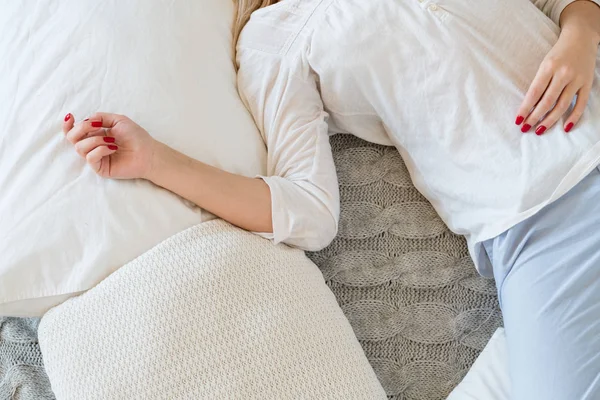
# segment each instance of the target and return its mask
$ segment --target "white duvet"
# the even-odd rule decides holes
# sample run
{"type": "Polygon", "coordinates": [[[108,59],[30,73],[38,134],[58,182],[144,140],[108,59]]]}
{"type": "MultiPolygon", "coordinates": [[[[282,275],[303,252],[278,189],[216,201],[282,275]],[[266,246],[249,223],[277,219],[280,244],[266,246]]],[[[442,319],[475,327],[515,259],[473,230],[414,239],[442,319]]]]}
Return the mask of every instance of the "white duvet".
{"type": "Polygon", "coordinates": [[[508,355],[505,332],[504,328],[499,328],[494,334],[463,380],[451,394],[447,400],[510,400],[511,386],[509,374],[508,355]]]}
{"type": "Polygon", "coordinates": [[[41,316],[49,308],[76,294],[92,288],[112,272],[168,237],[212,217],[200,209],[189,206],[180,198],[143,180],[115,181],[97,177],[65,139],[61,129],[63,118],[69,111],[79,121],[98,111],[126,114],[148,130],[153,136],[192,157],[235,173],[251,176],[265,174],[266,150],[261,137],[237,93],[231,53],[232,44],[230,27],[233,13],[232,0],[171,1],[167,0],[56,0],[0,1],[0,184],[0,315],[41,316]]]}
{"type": "Polygon", "coordinates": [[[343,313],[317,267],[299,250],[273,243],[221,221],[214,221],[198,225],[170,238],[120,269],[91,290],[49,311],[42,320],[39,329],[39,340],[49,378],[58,400],[73,399],[334,399],[370,400],[386,399],[386,395],[343,313]]]}

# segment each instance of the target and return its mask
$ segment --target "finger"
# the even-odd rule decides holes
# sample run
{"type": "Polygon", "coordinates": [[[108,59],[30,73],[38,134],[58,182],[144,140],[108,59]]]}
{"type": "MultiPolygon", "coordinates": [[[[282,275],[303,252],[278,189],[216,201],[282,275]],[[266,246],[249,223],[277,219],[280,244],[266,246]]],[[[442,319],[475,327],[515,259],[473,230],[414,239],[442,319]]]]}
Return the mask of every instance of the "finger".
{"type": "Polygon", "coordinates": [[[567,133],[570,132],[574,125],[578,123],[586,108],[591,92],[591,86],[586,86],[579,91],[576,103],[574,108],[572,112],[566,120],[564,128],[567,133]]]}
{"type": "Polygon", "coordinates": [[[529,89],[522,104],[521,105],[518,111],[518,115],[516,121],[516,125],[521,125],[529,115],[536,104],[539,102],[551,81],[552,77],[552,73],[545,68],[540,68],[529,89]]]}
{"type": "Polygon", "coordinates": [[[98,172],[100,168],[102,159],[114,153],[119,149],[116,145],[108,145],[106,146],[99,146],[89,152],[86,156],[86,160],[94,170],[94,171],[98,172]]]}
{"type": "Polygon", "coordinates": [[[75,144],[75,149],[80,156],[86,158],[88,153],[94,149],[100,146],[105,146],[115,143],[115,138],[106,136],[94,136],[92,137],[84,138],[75,144]]]}
{"type": "Polygon", "coordinates": [[[101,133],[103,133],[102,125],[101,121],[89,119],[90,120],[85,120],[80,123],[75,125],[67,134],[67,138],[70,142],[74,144],[78,142],[82,139],[89,136],[97,136],[101,133]]]}
{"type": "Polygon", "coordinates": [[[526,119],[522,129],[523,132],[527,132],[532,126],[537,125],[540,120],[552,109],[565,88],[566,84],[557,78],[553,78],[544,95],[526,119]]]}
{"type": "Polygon", "coordinates": [[[547,114],[545,118],[540,123],[535,132],[538,136],[544,134],[546,130],[554,125],[568,110],[579,88],[575,84],[571,83],[563,91],[551,112],[547,114]]]}
{"type": "Polygon", "coordinates": [[[69,113],[65,115],[62,128],[65,135],[72,129],[75,123],[75,119],[73,115],[69,113]]]}
{"type": "Polygon", "coordinates": [[[115,126],[118,122],[128,118],[124,116],[117,114],[97,112],[90,117],[91,120],[101,121],[101,126],[105,128],[111,128],[115,126]]]}

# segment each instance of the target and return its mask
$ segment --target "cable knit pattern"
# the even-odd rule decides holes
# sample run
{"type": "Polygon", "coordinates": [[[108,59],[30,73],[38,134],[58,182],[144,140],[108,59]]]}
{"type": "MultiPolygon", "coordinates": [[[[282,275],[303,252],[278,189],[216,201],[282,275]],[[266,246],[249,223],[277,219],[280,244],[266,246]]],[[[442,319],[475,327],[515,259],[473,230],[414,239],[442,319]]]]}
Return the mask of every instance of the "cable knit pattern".
{"type": "Polygon", "coordinates": [[[37,400],[50,400],[54,399],[47,376],[44,371],[42,356],[37,343],[37,330],[39,319],[24,319],[0,317],[0,399],[37,400]]]}
{"type": "MultiPolygon", "coordinates": [[[[443,400],[461,379],[501,322],[494,282],[477,275],[462,238],[452,234],[445,228],[429,204],[413,187],[407,170],[396,149],[370,144],[351,136],[337,134],[331,140],[339,176],[342,204],[341,232],[328,249],[308,255],[320,268],[327,282],[347,316],[389,398],[400,400],[443,400]]],[[[0,369],[0,382],[10,382],[34,392],[38,388],[35,383],[46,379],[41,373],[38,348],[33,344],[26,348],[10,346],[11,341],[28,336],[17,332],[7,341],[6,335],[0,335],[0,366],[13,363],[24,354],[29,354],[28,363],[37,366],[35,380],[24,379],[26,374],[16,374],[0,369]]],[[[178,324],[196,324],[197,319],[187,315],[178,324]]],[[[19,399],[44,399],[45,390],[39,389],[40,397],[15,396],[19,399]]],[[[173,329],[155,325],[159,335],[173,329]]],[[[6,383],[0,389],[0,400],[6,392],[6,383]]],[[[69,329],[79,329],[72,320],[69,329]]]]}
{"type": "Polygon", "coordinates": [[[57,399],[361,399],[370,400],[387,398],[352,329],[317,267],[299,250],[273,243],[219,220],[198,225],[172,237],[118,270],[93,289],[50,310],[42,319],[39,329],[39,339],[47,371],[57,399]]]}
{"type": "Polygon", "coordinates": [[[478,275],[470,258],[464,239],[451,233],[445,226],[431,206],[413,186],[407,169],[396,149],[367,143],[350,135],[335,135],[331,141],[339,177],[342,204],[339,235],[326,250],[308,255],[320,268],[351,324],[390,399],[415,400],[444,400],[463,377],[502,321],[493,280],[485,279],[478,275]]]}

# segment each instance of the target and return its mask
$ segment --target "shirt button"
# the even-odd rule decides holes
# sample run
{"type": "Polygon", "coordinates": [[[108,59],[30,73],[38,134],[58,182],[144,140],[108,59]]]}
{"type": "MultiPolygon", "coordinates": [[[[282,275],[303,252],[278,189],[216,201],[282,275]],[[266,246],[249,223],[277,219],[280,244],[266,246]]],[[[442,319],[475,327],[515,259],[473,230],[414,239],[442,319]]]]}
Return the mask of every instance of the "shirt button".
{"type": "Polygon", "coordinates": [[[436,11],[440,8],[435,4],[432,4],[428,6],[428,9],[431,11],[436,11]]]}

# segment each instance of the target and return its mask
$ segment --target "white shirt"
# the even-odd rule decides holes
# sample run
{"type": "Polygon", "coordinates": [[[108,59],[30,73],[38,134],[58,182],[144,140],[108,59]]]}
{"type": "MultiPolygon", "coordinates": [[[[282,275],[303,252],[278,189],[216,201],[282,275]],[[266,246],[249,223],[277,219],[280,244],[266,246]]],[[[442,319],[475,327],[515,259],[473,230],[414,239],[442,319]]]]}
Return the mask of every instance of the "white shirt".
{"type": "Polygon", "coordinates": [[[338,189],[326,131],[351,133],[371,142],[396,146],[407,165],[415,186],[430,202],[452,231],[467,236],[470,251],[481,273],[489,276],[491,267],[479,243],[495,237],[566,193],[600,163],[600,86],[597,78],[585,115],[570,134],[563,133],[563,120],[543,135],[522,134],[514,122],[517,111],[543,59],[559,38],[559,15],[573,0],[287,0],[255,12],[243,32],[238,45],[239,89],[270,150],[267,182],[272,190],[274,239],[309,248],[327,244],[335,231],[331,225],[338,219],[338,189]]]}

